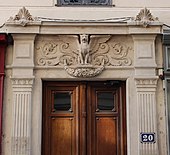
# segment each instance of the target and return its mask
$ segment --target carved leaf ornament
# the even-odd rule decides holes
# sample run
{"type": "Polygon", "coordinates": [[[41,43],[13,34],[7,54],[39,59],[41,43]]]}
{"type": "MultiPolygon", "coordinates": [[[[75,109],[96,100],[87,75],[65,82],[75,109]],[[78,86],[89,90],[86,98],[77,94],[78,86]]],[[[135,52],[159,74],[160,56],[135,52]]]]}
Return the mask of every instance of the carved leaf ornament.
{"type": "Polygon", "coordinates": [[[22,26],[26,26],[29,22],[38,21],[38,19],[33,17],[25,7],[23,7],[23,8],[19,10],[18,14],[13,17],[10,17],[8,21],[11,22],[9,21],[13,22],[17,22],[22,26]]]}
{"type": "Polygon", "coordinates": [[[76,77],[82,77],[84,78],[97,76],[99,74],[104,70],[104,65],[102,65],[96,68],[91,66],[87,66],[81,67],[83,66],[77,66],[76,68],[72,68],[67,65],[65,65],[64,68],[69,75],[76,77]]]}
{"type": "Polygon", "coordinates": [[[19,10],[18,14],[15,16],[14,20],[19,20],[23,19],[28,20],[32,20],[33,21],[32,15],[30,14],[28,10],[24,7],[23,8],[19,10]]]}
{"type": "Polygon", "coordinates": [[[150,23],[154,21],[158,21],[158,17],[153,17],[153,16],[150,11],[151,10],[149,10],[146,8],[145,8],[141,10],[134,20],[138,22],[141,22],[145,28],[146,27],[150,24],[150,23]]]}
{"type": "Polygon", "coordinates": [[[61,39],[60,41],[56,42],[49,41],[45,41],[45,42],[40,44],[40,47],[37,47],[37,48],[39,55],[37,58],[37,64],[41,66],[63,66],[67,73],[72,76],[75,77],[81,77],[85,78],[92,77],[96,76],[102,73],[102,72],[105,68],[105,66],[130,66],[132,62],[128,55],[132,48],[127,46],[122,43],[114,41],[114,42],[109,41],[111,37],[110,35],[94,35],[90,36],[86,34],[84,34],[79,36],[73,35],[75,36],[71,35],[61,39]]]}

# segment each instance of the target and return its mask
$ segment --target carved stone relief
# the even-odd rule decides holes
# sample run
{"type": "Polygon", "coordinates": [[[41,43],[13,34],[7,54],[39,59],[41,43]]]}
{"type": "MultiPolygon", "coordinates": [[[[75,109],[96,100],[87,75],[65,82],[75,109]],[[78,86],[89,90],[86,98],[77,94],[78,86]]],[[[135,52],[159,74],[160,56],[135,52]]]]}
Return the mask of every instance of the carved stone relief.
{"type": "Polygon", "coordinates": [[[95,76],[99,74],[103,71],[106,66],[129,66],[132,64],[132,60],[129,55],[133,50],[131,46],[127,46],[124,42],[117,41],[109,35],[91,35],[84,34],[80,35],[76,35],[58,36],[54,39],[48,40],[38,40],[36,46],[37,55],[36,56],[36,66],[53,66],[64,67],[67,73],[75,77],[91,77],[95,76]]]}
{"type": "Polygon", "coordinates": [[[136,83],[137,87],[147,87],[147,86],[151,87],[151,85],[156,85],[157,83],[157,79],[136,79],[136,83]]]}
{"type": "Polygon", "coordinates": [[[158,18],[153,16],[150,11],[149,9],[145,8],[141,9],[137,16],[135,17],[128,17],[112,18],[108,19],[92,20],[83,20],[65,19],[56,19],[52,18],[38,17],[33,17],[25,7],[24,7],[19,10],[19,12],[14,17],[10,17],[8,21],[4,24],[9,25],[18,24],[22,26],[26,26],[29,23],[36,23],[36,21],[39,21],[39,24],[44,21],[53,21],[58,22],[62,21],[67,22],[73,21],[75,22],[79,21],[79,22],[83,21],[92,22],[92,21],[97,22],[106,22],[110,21],[114,23],[123,22],[121,21],[125,22],[130,23],[135,21],[135,25],[143,25],[144,27],[148,27],[151,23],[156,22],[158,22],[158,18]]]}
{"type": "Polygon", "coordinates": [[[33,83],[33,79],[12,79],[12,84],[15,85],[32,85],[33,83]]]}
{"type": "Polygon", "coordinates": [[[6,23],[7,24],[11,22],[17,23],[16,22],[22,26],[26,26],[28,23],[33,22],[39,21],[38,18],[32,16],[29,12],[25,7],[24,7],[20,9],[18,13],[18,15],[17,13],[14,17],[10,17],[6,23]]]}
{"type": "Polygon", "coordinates": [[[131,18],[135,21],[140,23],[139,24],[141,23],[143,26],[144,27],[148,27],[151,23],[152,22],[158,21],[158,17],[154,17],[151,13],[149,9],[145,8],[143,9],[141,9],[137,16],[135,18],[131,18]]]}

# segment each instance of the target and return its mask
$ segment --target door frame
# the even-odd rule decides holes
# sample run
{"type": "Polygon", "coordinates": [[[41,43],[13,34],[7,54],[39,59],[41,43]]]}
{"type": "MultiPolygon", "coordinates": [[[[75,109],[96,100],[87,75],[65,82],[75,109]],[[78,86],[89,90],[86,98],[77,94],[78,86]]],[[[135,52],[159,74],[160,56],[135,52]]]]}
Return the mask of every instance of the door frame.
{"type": "MultiPolygon", "coordinates": [[[[118,154],[123,155],[127,155],[127,137],[126,112],[126,81],[121,81],[113,80],[113,81],[102,80],[100,81],[90,81],[86,82],[82,81],[44,81],[42,82],[43,86],[42,88],[43,92],[43,97],[42,103],[43,101],[42,116],[42,154],[45,155],[43,154],[44,150],[44,135],[43,137],[44,131],[44,120],[45,122],[44,113],[44,106],[45,92],[45,88],[44,88],[47,83],[47,85],[49,84],[54,86],[56,84],[62,85],[63,82],[64,83],[68,84],[72,83],[74,85],[80,85],[80,87],[78,88],[80,92],[80,97],[85,97],[86,94],[85,93],[84,89],[86,89],[86,85],[90,83],[98,83],[99,84],[103,82],[111,83],[112,82],[115,86],[119,84],[117,83],[121,84],[121,86],[119,90],[119,99],[121,103],[120,112],[120,122],[121,134],[123,134],[123,137],[122,135],[120,140],[119,138],[120,144],[120,148],[118,149],[123,150],[118,154]],[[60,82],[61,84],[59,84],[60,82]]],[[[90,152],[86,152],[80,151],[78,150],[82,148],[86,148],[86,150],[89,150],[86,145],[88,141],[88,138],[86,142],[86,136],[84,136],[82,135],[89,131],[86,131],[80,130],[79,136],[82,137],[79,139],[80,143],[78,147],[77,145],[76,152],[79,155],[84,155],[90,152]]],[[[85,103],[86,101],[84,100],[79,108],[80,108],[79,110],[83,111],[86,107],[85,103]]],[[[78,124],[83,126],[80,126],[80,129],[83,129],[84,127],[85,126],[81,124],[83,123],[78,124]]],[[[78,115],[86,115],[86,113],[81,113],[81,114],[78,112],[79,113],[78,115]]],[[[86,121],[82,119],[84,117],[80,117],[80,121],[86,121]]],[[[90,102],[92,101],[88,101],[86,102],[90,102]]],[[[95,84],[91,84],[93,85],[95,84]]],[[[79,130],[78,128],[77,130],[79,130]]],[[[88,132],[87,134],[89,134],[88,132]]],[[[90,153],[89,155],[91,155],[90,153]]],[[[89,90],[88,91],[89,93],[89,90]]]]}

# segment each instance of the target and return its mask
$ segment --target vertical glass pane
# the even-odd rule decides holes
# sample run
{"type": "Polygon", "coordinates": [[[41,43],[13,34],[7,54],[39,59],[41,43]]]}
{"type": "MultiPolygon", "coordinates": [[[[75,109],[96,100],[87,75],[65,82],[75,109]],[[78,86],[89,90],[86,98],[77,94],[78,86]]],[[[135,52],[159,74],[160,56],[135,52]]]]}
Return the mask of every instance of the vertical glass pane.
{"type": "Polygon", "coordinates": [[[57,0],[59,5],[94,5],[98,6],[96,5],[102,6],[111,5],[112,3],[112,1],[110,0],[57,0]]]}
{"type": "Polygon", "coordinates": [[[99,92],[97,95],[97,108],[100,110],[113,110],[114,108],[114,96],[112,92],[99,92]]]}
{"type": "Polygon", "coordinates": [[[69,111],[71,108],[71,93],[69,92],[58,92],[54,94],[54,110],[59,111],[69,111]]]}

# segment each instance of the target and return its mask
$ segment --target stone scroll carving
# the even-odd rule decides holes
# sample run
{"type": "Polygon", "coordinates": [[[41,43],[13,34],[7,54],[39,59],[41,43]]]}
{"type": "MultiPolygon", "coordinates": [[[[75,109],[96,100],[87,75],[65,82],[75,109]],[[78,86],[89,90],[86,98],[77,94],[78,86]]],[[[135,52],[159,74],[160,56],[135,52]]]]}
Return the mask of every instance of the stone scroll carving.
{"type": "Polygon", "coordinates": [[[132,49],[131,47],[127,47],[124,43],[114,41],[110,41],[111,37],[110,35],[93,35],[83,34],[81,35],[73,35],[62,37],[64,36],[59,36],[57,41],[44,41],[43,43],[37,44],[37,45],[36,49],[38,53],[37,60],[37,65],[40,66],[63,66],[66,71],[66,72],[72,76],[77,77],[91,77],[99,75],[105,68],[105,66],[129,66],[132,64],[132,60],[128,57],[129,51],[133,50],[132,49]]]}

